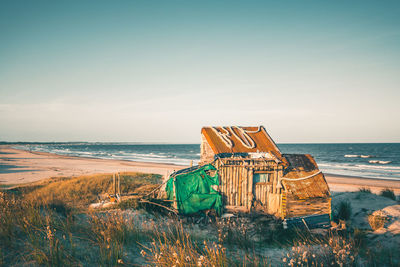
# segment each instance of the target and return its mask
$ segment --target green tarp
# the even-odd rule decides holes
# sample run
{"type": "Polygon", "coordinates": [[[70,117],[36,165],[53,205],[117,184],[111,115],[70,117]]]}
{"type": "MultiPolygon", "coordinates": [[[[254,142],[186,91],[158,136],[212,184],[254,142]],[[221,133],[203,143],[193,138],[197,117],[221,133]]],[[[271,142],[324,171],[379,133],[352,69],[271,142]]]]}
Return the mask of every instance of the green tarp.
{"type": "Polygon", "coordinates": [[[219,186],[219,180],[217,170],[215,176],[209,176],[205,171],[212,170],[216,170],[214,166],[210,164],[208,164],[193,170],[191,169],[180,171],[176,175],[172,174],[166,185],[167,196],[169,200],[176,200],[178,212],[182,214],[192,214],[204,210],[215,209],[218,215],[221,215],[222,211],[222,199],[220,194],[211,187],[214,185],[219,186]]]}

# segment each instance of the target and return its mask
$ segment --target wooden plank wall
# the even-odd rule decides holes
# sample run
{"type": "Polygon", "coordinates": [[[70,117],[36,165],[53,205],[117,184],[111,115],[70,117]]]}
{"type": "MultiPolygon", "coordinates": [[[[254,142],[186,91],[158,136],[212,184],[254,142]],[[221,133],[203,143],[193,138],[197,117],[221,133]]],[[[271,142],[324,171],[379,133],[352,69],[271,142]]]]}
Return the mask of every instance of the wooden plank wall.
{"type": "MultiPolygon", "coordinates": [[[[220,159],[215,162],[216,167],[219,171],[220,183],[220,191],[223,197],[225,206],[235,207],[249,212],[253,204],[254,197],[261,200],[261,201],[266,207],[268,204],[268,192],[272,191],[273,186],[269,184],[257,186],[253,186],[253,175],[254,171],[269,171],[273,172],[276,168],[277,164],[273,161],[269,161],[256,159],[228,158],[220,159]]],[[[277,174],[273,176],[275,181],[277,174]]]]}
{"type": "Polygon", "coordinates": [[[283,174],[282,166],[273,161],[269,161],[254,159],[230,158],[216,160],[215,165],[219,172],[220,184],[219,189],[223,197],[224,205],[230,208],[246,212],[250,212],[256,205],[252,202],[256,199],[260,200],[262,204],[261,210],[257,208],[257,211],[275,215],[279,217],[294,217],[315,214],[330,214],[331,210],[331,198],[310,198],[302,200],[296,199],[289,193],[285,193],[282,189],[277,186],[278,180],[283,174]],[[271,172],[270,183],[253,185],[253,174],[259,171],[271,172]]]}
{"type": "Polygon", "coordinates": [[[310,215],[317,214],[331,214],[331,201],[330,197],[328,198],[314,198],[301,200],[292,198],[288,195],[287,197],[286,208],[287,217],[294,217],[310,215]]]}
{"type": "Polygon", "coordinates": [[[275,216],[281,217],[281,210],[282,212],[281,205],[281,201],[282,201],[281,197],[282,193],[282,189],[277,187],[279,178],[283,176],[282,172],[283,172],[282,168],[281,166],[277,166],[276,170],[273,177],[272,184],[269,190],[267,197],[268,206],[267,207],[267,213],[277,215],[275,216]]]}

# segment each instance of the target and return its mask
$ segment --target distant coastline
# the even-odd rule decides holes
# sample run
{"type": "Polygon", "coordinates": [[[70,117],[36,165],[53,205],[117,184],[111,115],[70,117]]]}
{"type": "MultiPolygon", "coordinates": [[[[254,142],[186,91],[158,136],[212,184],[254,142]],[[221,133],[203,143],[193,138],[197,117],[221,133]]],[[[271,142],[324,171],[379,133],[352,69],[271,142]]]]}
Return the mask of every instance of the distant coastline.
{"type": "MultiPolygon", "coordinates": [[[[311,154],[316,160],[320,169],[325,173],[355,177],[360,177],[372,179],[400,180],[400,143],[340,143],[335,144],[277,144],[283,153],[292,153],[311,154]]],[[[173,144],[126,142],[48,142],[44,143],[24,142],[8,143],[11,147],[28,151],[45,152],[68,156],[76,156],[86,158],[90,158],[124,160],[136,162],[145,162],[184,165],[197,164],[200,158],[200,144],[173,144]]]]}

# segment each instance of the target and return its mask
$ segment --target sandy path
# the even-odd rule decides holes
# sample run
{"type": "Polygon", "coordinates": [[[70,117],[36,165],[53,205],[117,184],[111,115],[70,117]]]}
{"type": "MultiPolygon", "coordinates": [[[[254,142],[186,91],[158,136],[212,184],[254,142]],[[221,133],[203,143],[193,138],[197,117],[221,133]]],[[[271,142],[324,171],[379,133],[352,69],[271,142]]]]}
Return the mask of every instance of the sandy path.
{"type": "MultiPolygon", "coordinates": [[[[9,146],[0,146],[0,178],[0,184],[16,184],[32,182],[51,177],[62,176],[76,176],[85,174],[123,172],[127,171],[153,173],[164,175],[173,171],[187,167],[180,165],[138,162],[119,160],[100,159],[63,156],[49,153],[35,152],[14,149],[9,146]]],[[[390,188],[400,195],[400,181],[362,178],[328,174],[324,174],[332,191],[342,192],[345,191],[356,191],[362,187],[369,187],[374,193],[378,192],[384,188],[390,188]]]]}

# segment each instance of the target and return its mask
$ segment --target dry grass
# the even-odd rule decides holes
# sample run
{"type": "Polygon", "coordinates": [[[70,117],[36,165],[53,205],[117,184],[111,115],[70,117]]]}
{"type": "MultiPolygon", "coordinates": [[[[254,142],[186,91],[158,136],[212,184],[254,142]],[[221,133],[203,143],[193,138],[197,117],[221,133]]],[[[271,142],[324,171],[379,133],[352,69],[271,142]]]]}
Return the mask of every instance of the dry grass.
{"type": "MultiPolygon", "coordinates": [[[[41,183],[21,188],[19,190],[25,193],[24,198],[27,200],[44,205],[49,205],[53,203],[58,203],[61,201],[70,207],[81,209],[85,209],[90,203],[96,202],[99,194],[106,193],[112,193],[112,174],[101,174],[99,175],[91,175],[68,178],[53,178],[41,183]]],[[[162,179],[160,175],[137,173],[121,173],[121,193],[132,193],[145,191],[155,187],[151,185],[158,183],[162,179]]]]}
{"type": "Polygon", "coordinates": [[[162,230],[155,231],[156,234],[149,246],[144,245],[141,254],[145,259],[147,263],[153,266],[213,266],[217,267],[232,266],[270,266],[267,257],[253,253],[251,254],[246,252],[242,253],[235,253],[229,252],[223,244],[216,242],[211,242],[207,240],[197,240],[188,232],[187,232],[182,224],[179,223],[162,230]]]}
{"type": "MultiPolygon", "coordinates": [[[[77,212],[85,211],[88,204],[96,200],[98,194],[112,191],[111,176],[105,174],[69,178],[55,178],[6,191],[0,193],[0,263],[7,265],[12,262],[21,265],[28,263],[32,265],[64,266],[68,264],[80,266],[84,261],[85,265],[114,266],[122,262],[123,245],[135,236],[134,241],[138,238],[136,228],[130,223],[117,216],[113,216],[93,214],[78,214],[77,212]],[[79,217],[84,219],[78,222],[79,217]]],[[[121,178],[121,192],[135,192],[142,189],[146,190],[161,179],[159,175],[135,173],[122,173],[121,178]]]]}
{"type": "MultiPolygon", "coordinates": [[[[116,210],[89,212],[86,208],[89,203],[96,201],[97,195],[106,192],[112,193],[111,176],[103,174],[70,178],[57,178],[6,191],[0,193],[0,265],[59,266],[71,265],[76,266],[175,266],[300,266],[356,266],[373,261],[376,267],[382,261],[388,266],[399,264],[398,254],[369,248],[365,233],[351,232],[333,232],[326,237],[298,231],[286,231],[279,227],[277,221],[253,218],[239,218],[227,220],[217,218],[217,223],[208,224],[188,223],[182,224],[178,218],[167,218],[163,216],[152,215],[144,211],[116,210]],[[358,253],[361,246],[364,252],[358,253]]],[[[122,192],[150,191],[159,180],[161,176],[136,173],[123,173],[121,182],[122,192]]],[[[121,204],[115,208],[138,208],[137,200],[133,198],[121,204]]],[[[342,210],[342,217],[351,216],[351,209],[344,203],[342,210]]]]}
{"type": "Polygon", "coordinates": [[[285,265],[292,266],[351,266],[355,263],[358,252],[354,245],[354,241],[343,237],[337,233],[332,232],[325,238],[318,239],[311,242],[308,239],[301,242],[297,242],[285,256],[282,260],[285,265]]]}

